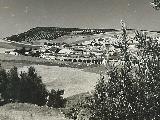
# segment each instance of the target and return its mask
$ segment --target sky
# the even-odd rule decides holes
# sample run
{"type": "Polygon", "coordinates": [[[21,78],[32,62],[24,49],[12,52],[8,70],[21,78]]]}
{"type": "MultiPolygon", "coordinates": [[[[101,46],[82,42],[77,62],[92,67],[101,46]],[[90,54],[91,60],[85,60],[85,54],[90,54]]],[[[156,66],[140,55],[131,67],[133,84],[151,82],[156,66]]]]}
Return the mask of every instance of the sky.
{"type": "Polygon", "coordinates": [[[109,28],[120,29],[120,20],[124,20],[129,28],[137,29],[160,30],[160,11],[155,11],[150,5],[151,0],[0,0],[0,38],[5,37],[23,32],[28,30],[34,27],[67,27],[90,28],[109,28]]]}

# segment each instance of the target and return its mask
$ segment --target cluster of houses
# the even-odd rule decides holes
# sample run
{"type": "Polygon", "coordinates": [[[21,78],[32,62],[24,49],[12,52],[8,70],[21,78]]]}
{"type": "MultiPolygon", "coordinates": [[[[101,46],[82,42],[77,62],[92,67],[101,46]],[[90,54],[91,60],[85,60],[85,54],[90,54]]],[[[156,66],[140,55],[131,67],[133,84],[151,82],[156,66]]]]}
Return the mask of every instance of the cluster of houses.
{"type": "Polygon", "coordinates": [[[40,55],[39,57],[51,60],[55,60],[66,61],[82,63],[93,64],[106,64],[108,60],[113,61],[117,61],[120,56],[118,53],[120,52],[120,49],[115,48],[112,44],[118,40],[113,36],[110,37],[106,36],[108,37],[100,37],[79,43],[75,43],[71,44],[64,43],[58,44],[60,43],[46,43],[39,49],[41,54],[40,55]]]}
{"type": "Polygon", "coordinates": [[[94,46],[90,46],[92,45],[82,43],[76,44],[72,44],[62,43],[57,45],[55,44],[50,46],[49,44],[47,45],[42,46],[40,49],[41,55],[40,57],[48,59],[51,59],[64,61],[81,62],[93,64],[102,64],[103,56],[103,51],[100,49],[101,45],[97,44],[94,46]],[[96,48],[98,49],[93,49],[96,48]]]}
{"type": "MultiPolygon", "coordinates": [[[[69,43],[57,43],[45,42],[41,47],[37,48],[22,48],[18,50],[8,51],[6,51],[6,54],[10,54],[17,55],[21,54],[27,56],[39,57],[42,58],[50,60],[54,60],[67,61],[80,63],[93,64],[102,64],[106,65],[108,62],[109,61],[113,63],[113,64],[118,62],[121,56],[120,49],[115,47],[115,45],[117,42],[117,36],[113,35],[108,36],[108,35],[101,36],[97,37],[96,37],[87,41],[80,42],[68,44],[69,43]]],[[[135,48],[136,42],[131,37],[130,39],[130,44],[129,48],[134,51],[136,47],[135,48]]]]}
{"type": "MultiPolygon", "coordinates": [[[[120,48],[117,48],[116,45],[118,45],[119,40],[119,36],[121,32],[111,32],[104,32],[107,30],[98,30],[84,29],[86,30],[82,30],[71,32],[75,35],[85,33],[93,33],[93,37],[90,38],[90,40],[79,42],[69,44],[67,43],[54,43],[56,42],[46,40],[46,41],[41,43],[44,43],[37,47],[27,47],[14,50],[6,50],[5,52],[6,54],[19,55],[23,55],[27,56],[38,57],[50,60],[52,60],[67,61],[79,63],[94,64],[103,64],[106,66],[109,62],[114,65],[117,64],[123,64],[123,60],[121,58],[121,52],[120,48]],[[97,33],[99,34],[94,34],[97,33]]],[[[138,50],[136,46],[138,42],[134,40],[135,34],[134,35],[132,30],[128,36],[130,41],[129,42],[129,49],[133,54],[134,55],[138,50]]],[[[156,37],[159,43],[160,45],[160,37],[156,37]]]]}

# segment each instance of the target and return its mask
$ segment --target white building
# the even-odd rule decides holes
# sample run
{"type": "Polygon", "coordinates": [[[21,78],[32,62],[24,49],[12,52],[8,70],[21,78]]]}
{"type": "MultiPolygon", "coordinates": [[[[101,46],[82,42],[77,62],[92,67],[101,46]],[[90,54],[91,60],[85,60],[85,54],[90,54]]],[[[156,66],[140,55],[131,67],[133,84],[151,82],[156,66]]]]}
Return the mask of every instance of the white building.
{"type": "Polygon", "coordinates": [[[68,54],[73,53],[73,50],[65,49],[65,48],[61,50],[57,53],[62,54],[68,54]]]}

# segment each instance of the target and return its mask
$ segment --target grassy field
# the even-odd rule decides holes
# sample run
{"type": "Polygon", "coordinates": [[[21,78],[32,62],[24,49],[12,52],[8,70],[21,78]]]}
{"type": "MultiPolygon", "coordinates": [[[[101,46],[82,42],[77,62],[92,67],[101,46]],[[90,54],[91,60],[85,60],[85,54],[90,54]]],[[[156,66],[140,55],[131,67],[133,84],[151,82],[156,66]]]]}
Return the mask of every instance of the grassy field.
{"type": "Polygon", "coordinates": [[[37,65],[41,64],[39,65],[55,66],[69,66],[69,62],[68,64],[64,62],[51,60],[47,60],[42,58],[33,57],[29,56],[24,56],[20,55],[16,56],[13,55],[0,53],[0,62],[2,67],[6,69],[9,69],[13,67],[13,66],[20,67],[28,65],[37,65]]]}
{"type": "MultiPolygon", "coordinates": [[[[82,94],[94,89],[94,87],[99,78],[99,74],[93,73],[92,69],[97,67],[95,66],[91,66],[93,67],[89,70],[83,66],[82,69],[67,67],[61,66],[63,67],[58,67],[56,62],[50,63],[51,61],[43,59],[24,56],[17,56],[2,54],[0,54],[0,60],[2,67],[8,69],[14,66],[18,67],[19,69],[17,70],[22,71],[26,71],[29,66],[34,66],[39,75],[42,76],[42,80],[45,84],[48,90],[49,89],[64,89],[65,91],[64,97],[68,98],[67,99],[67,108],[61,110],[63,111],[63,112],[68,110],[72,105],[77,104],[77,102],[86,96],[86,94],[82,94]],[[86,71],[91,71],[89,72],[86,71]]],[[[0,120],[67,120],[69,119],[63,117],[65,116],[57,109],[53,109],[45,107],[40,107],[28,104],[20,104],[14,103],[16,104],[9,104],[0,107],[0,120]]]]}
{"type": "MultiPolygon", "coordinates": [[[[86,66],[86,64],[78,65],[75,63],[64,62],[58,61],[52,61],[40,58],[25,56],[15,56],[7,54],[1,54],[0,52],[0,62],[2,67],[6,69],[9,69],[15,66],[19,68],[18,70],[21,71],[27,71],[28,66],[34,66],[39,75],[42,76],[42,80],[45,84],[48,90],[53,89],[63,89],[65,90],[64,97],[67,98],[67,106],[65,107],[69,108],[75,104],[80,100],[85,99],[86,95],[87,96],[91,94],[89,92],[93,90],[100,76],[99,74],[101,71],[105,71],[105,67],[98,65],[86,66]]],[[[59,109],[53,109],[46,107],[40,107],[28,104],[21,104],[16,103],[12,104],[8,104],[0,107],[0,120],[69,120],[65,118],[64,117],[64,116],[59,109]]],[[[71,43],[75,42],[76,43],[92,39],[91,36],[65,36],[62,38],[55,39],[58,41],[64,42],[71,43]]],[[[3,42],[0,42],[0,48],[14,49],[21,46],[14,44],[7,44],[3,42]]]]}
{"type": "MultiPolygon", "coordinates": [[[[34,65],[35,68],[38,73],[38,74],[42,76],[42,80],[45,84],[48,89],[63,89],[65,90],[64,97],[68,97],[74,95],[86,92],[93,90],[95,85],[98,80],[100,75],[99,75],[95,73],[85,72],[80,69],[74,68],[63,67],[53,66],[38,65],[34,65]]],[[[26,66],[21,68],[20,67],[19,71],[27,71],[28,66],[26,66]]]]}
{"type": "Polygon", "coordinates": [[[96,67],[94,66],[92,66],[89,70],[86,65],[75,68],[78,66],[74,65],[73,64],[70,68],[70,64],[68,64],[67,65],[59,61],[60,62],[55,61],[51,61],[39,58],[35,58],[26,56],[16,56],[4,54],[0,54],[0,61],[1,65],[3,68],[8,69],[12,68],[14,66],[18,67],[20,71],[26,71],[29,65],[30,67],[31,65],[35,67],[39,75],[43,77],[42,78],[43,81],[46,85],[48,89],[63,89],[65,90],[65,94],[64,96],[66,97],[81,93],[90,91],[90,90],[94,88],[94,86],[99,78],[99,74],[96,74],[96,72],[99,73],[101,72],[98,71],[99,67],[96,71],[96,67]],[[82,69],[78,69],[81,67],[82,69]],[[64,67],[67,66],[68,65],[68,67],[64,67]],[[93,72],[92,70],[93,68],[93,72]]]}
{"type": "Polygon", "coordinates": [[[7,54],[0,54],[0,60],[3,61],[23,61],[34,62],[32,63],[37,62],[38,63],[39,62],[43,63],[44,62],[49,62],[51,61],[41,58],[33,57],[29,56],[25,56],[19,55],[18,56],[7,54]]]}
{"type": "Polygon", "coordinates": [[[2,67],[6,69],[9,69],[13,67],[13,66],[20,67],[31,65],[41,65],[54,66],[67,67],[83,69],[83,71],[95,73],[100,74],[101,71],[105,71],[105,67],[102,65],[94,65],[88,66],[85,64],[81,64],[69,62],[57,61],[52,60],[48,60],[41,58],[27,56],[23,56],[19,55],[20,56],[15,56],[13,55],[0,53],[0,62],[2,67]]]}
{"type": "Polygon", "coordinates": [[[0,54],[0,62],[2,67],[6,69],[8,69],[14,66],[18,67],[34,64],[47,64],[47,63],[49,64],[50,62],[51,61],[40,58],[25,56],[23,56],[19,55],[21,56],[16,56],[8,54],[0,54]]]}
{"type": "Polygon", "coordinates": [[[0,48],[13,49],[18,48],[18,47],[11,44],[10,44],[0,41],[0,48]]]}
{"type": "MultiPolygon", "coordinates": [[[[73,43],[82,43],[82,42],[96,39],[102,37],[102,38],[105,37],[113,36],[112,33],[111,31],[111,33],[103,34],[88,35],[65,35],[56,39],[50,40],[50,42],[64,43],[63,42],[70,44],[73,43]]],[[[39,44],[40,44],[45,41],[43,40],[41,41],[40,39],[39,41],[34,41],[33,43],[38,45],[39,44]]]]}
{"type": "Polygon", "coordinates": [[[84,40],[88,38],[87,36],[75,35],[67,35],[60,37],[51,41],[61,43],[64,43],[62,42],[70,43],[78,41],[80,41],[84,40]]]}
{"type": "Polygon", "coordinates": [[[24,104],[20,103],[15,103],[11,104],[7,104],[3,106],[0,107],[0,120],[70,120],[66,118],[65,119],[63,114],[62,114],[60,109],[56,109],[45,107],[46,106],[41,107],[29,104],[23,103],[24,104]]]}
{"type": "MultiPolygon", "coordinates": [[[[64,97],[67,98],[67,108],[61,110],[65,113],[72,105],[77,104],[78,101],[85,98],[87,96],[88,96],[89,91],[93,90],[95,85],[99,78],[99,74],[93,73],[92,68],[96,69],[96,66],[92,66],[90,69],[85,67],[81,67],[84,69],[73,68],[69,67],[62,67],[56,66],[60,64],[55,63],[57,62],[50,63],[50,61],[48,60],[43,59],[24,56],[17,56],[2,54],[0,54],[0,59],[2,67],[8,69],[14,66],[18,67],[19,69],[17,70],[22,71],[26,71],[29,66],[34,66],[39,75],[42,76],[42,80],[45,84],[48,90],[49,89],[63,89],[65,90],[64,97]],[[85,94],[83,93],[87,93],[87,95],[85,94]]],[[[59,109],[53,109],[46,107],[40,107],[28,104],[20,104],[14,103],[16,104],[9,104],[0,107],[0,120],[69,120],[65,118],[64,117],[64,116],[60,111],[59,109]]],[[[74,67],[76,66],[71,66],[74,67]]]]}
{"type": "Polygon", "coordinates": [[[39,48],[39,46],[33,46],[29,44],[21,43],[12,42],[8,42],[3,40],[0,40],[0,48],[13,49],[19,48],[26,47],[39,48]]]}

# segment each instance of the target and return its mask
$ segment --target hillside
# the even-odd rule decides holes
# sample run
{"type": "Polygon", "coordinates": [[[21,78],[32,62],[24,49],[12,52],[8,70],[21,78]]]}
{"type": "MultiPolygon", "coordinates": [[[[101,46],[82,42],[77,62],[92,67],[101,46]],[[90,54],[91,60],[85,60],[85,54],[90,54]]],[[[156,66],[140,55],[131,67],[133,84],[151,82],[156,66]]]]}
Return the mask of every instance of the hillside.
{"type": "Polygon", "coordinates": [[[3,106],[0,107],[0,120],[70,120],[66,118],[65,118],[63,114],[62,114],[60,109],[56,109],[45,107],[46,106],[41,107],[30,104],[24,103],[10,103],[12,104],[7,104],[3,106]]]}
{"type": "Polygon", "coordinates": [[[24,42],[29,42],[31,43],[36,40],[43,40],[43,39],[47,40],[51,40],[56,39],[60,37],[65,35],[69,35],[74,32],[74,33],[86,35],[87,34],[100,33],[105,32],[116,31],[118,30],[112,29],[86,29],[72,28],[68,28],[52,27],[35,27],[37,28],[33,28],[27,31],[28,32],[21,33],[17,35],[13,35],[9,37],[5,38],[8,40],[19,42],[26,41],[24,42]]]}
{"type": "Polygon", "coordinates": [[[35,27],[37,28],[33,28],[27,31],[28,32],[21,33],[17,35],[14,35],[10,37],[7,37],[7,41],[8,40],[19,42],[24,41],[30,42],[35,40],[39,40],[43,39],[50,40],[57,38],[60,36],[62,36],[70,33],[72,31],[77,29],[75,28],[66,28],[50,27],[35,27]]]}
{"type": "MultiPolygon", "coordinates": [[[[98,34],[100,33],[111,32],[116,32],[120,30],[112,29],[89,29],[73,28],[69,28],[53,27],[35,27],[37,28],[33,28],[23,33],[22,33],[15,35],[10,36],[5,38],[4,39],[17,42],[34,43],[35,41],[44,40],[54,40],[56,42],[62,42],[66,41],[66,42],[70,41],[74,42],[78,40],[75,39],[81,39],[80,40],[85,36],[88,35],[98,34]],[[71,39],[74,39],[76,40],[74,41],[71,39]],[[76,36],[77,35],[79,36],[76,36]]],[[[132,29],[127,29],[127,31],[129,31],[133,33],[136,30],[132,29]]],[[[150,33],[159,33],[159,31],[147,31],[150,33]]],[[[142,30],[140,31],[144,31],[146,30],[142,30]]]]}

